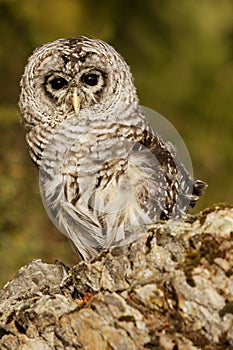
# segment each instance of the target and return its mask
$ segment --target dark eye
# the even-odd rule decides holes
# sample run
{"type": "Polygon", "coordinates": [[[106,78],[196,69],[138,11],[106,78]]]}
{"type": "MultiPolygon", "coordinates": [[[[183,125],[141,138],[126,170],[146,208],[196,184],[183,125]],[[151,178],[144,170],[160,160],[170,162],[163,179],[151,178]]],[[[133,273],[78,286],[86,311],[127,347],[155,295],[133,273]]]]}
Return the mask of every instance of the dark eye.
{"type": "Polygon", "coordinates": [[[50,82],[51,87],[55,90],[58,90],[62,88],[69,83],[65,79],[61,77],[55,77],[57,78],[53,78],[50,82]]]}
{"type": "Polygon", "coordinates": [[[90,74],[83,74],[81,78],[82,81],[86,84],[92,86],[94,86],[98,84],[99,77],[98,75],[93,73],[88,73],[90,74]]]}

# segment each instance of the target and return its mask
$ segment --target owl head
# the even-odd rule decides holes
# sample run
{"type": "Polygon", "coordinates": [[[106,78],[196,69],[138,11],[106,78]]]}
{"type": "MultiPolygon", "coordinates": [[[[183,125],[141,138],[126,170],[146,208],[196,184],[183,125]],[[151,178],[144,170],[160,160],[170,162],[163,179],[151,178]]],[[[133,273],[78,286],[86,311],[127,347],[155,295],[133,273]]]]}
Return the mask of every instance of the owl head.
{"type": "Polygon", "coordinates": [[[129,104],[137,101],[136,91],[133,83],[133,79],[128,66],[120,55],[112,47],[103,41],[81,37],[66,39],[60,39],[37,48],[29,59],[21,81],[21,91],[19,104],[25,126],[29,130],[40,122],[52,124],[65,119],[86,109],[95,108],[95,110],[102,110],[117,103],[125,103],[129,104]]]}

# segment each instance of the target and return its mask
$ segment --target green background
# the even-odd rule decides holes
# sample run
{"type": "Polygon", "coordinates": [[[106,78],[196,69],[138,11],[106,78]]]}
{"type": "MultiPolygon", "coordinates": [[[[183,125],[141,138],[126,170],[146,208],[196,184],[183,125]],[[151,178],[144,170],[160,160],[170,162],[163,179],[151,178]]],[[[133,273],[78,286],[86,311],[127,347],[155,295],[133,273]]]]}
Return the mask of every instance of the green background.
{"type": "Polygon", "coordinates": [[[232,62],[233,16],[233,4],[231,0],[162,0],[133,0],[94,1],[90,0],[24,0],[0,0],[0,132],[1,138],[0,159],[0,264],[1,268],[0,283],[5,283],[24,264],[35,258],[41,258],[48,263],[57,259],[69,264],[75,263],[77,259],[65,237],[57,231],[49,221],[41,203],[38,182],[38,172],[30,160],[25,146],[24,132],[21,126],[17,105],[19,90],[19,81],[28,57],[37,45],[63,37],[72,37],[83,35],[99,38],[112,44],[123,56],[131,67],[135,80],[141,104],[157,111],[167,118],[176,128],[182,137],[191,155],[195,176],[209,183],[208,190],[197,206],[196,211],[217,202],[232,202],[233,194],[233,153],[232,149],[233,133],[233,66],[232,62]]]}

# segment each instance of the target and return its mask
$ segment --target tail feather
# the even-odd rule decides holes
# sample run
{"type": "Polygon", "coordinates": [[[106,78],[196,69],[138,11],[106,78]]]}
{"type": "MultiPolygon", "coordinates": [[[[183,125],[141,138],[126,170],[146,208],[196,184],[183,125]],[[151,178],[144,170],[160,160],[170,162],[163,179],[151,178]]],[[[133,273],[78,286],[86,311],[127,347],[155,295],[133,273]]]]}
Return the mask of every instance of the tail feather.
{"type": "Polygon", "coordinates": [[[193,186],[192,199],[190,203],[190,207],[194,207],[197,201],[202,195],[205,191],[208,186],[206,183],[200,180],[195,179],[194,182],[193,186]]]}

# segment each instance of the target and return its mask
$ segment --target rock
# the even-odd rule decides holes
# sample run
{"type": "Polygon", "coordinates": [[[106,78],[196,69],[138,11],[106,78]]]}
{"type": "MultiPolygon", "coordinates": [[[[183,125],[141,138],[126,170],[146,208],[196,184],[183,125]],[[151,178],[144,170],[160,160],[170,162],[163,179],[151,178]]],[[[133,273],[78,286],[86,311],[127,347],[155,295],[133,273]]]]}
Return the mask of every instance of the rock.
{"type": "Polygon", "coordinates": [[[109,349],[114,350],[153,349],[178,350],[217,349],[233,349],[233,207],[229,205],[216,205],[195,216],[179,222],[169,221],[152,224],[141,238],[127,246],[115,247],[103,252],[91,261],[83,261],[70,269],[61,263],[47,264],[39,260],[35,260],[20,269],[13,279],[4,286],[0,293],[0,349],[18,350],[83,349],[88,350],[109,349]]]}

